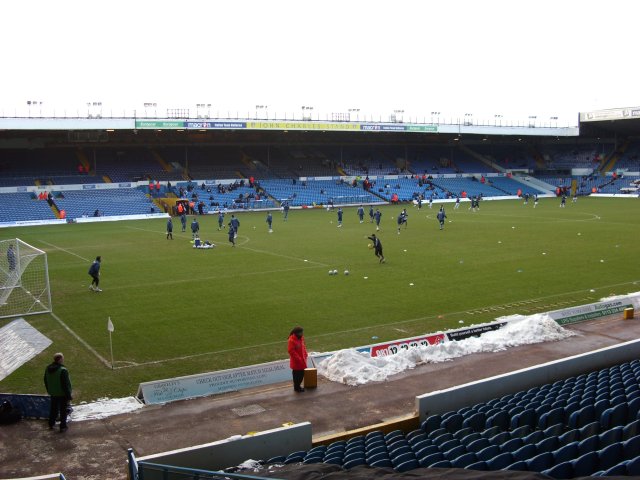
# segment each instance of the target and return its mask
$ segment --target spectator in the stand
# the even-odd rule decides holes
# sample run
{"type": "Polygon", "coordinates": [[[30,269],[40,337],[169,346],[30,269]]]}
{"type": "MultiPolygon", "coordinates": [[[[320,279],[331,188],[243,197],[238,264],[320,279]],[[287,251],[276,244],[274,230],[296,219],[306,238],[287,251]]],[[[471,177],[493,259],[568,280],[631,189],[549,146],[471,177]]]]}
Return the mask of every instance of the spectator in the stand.
{"type": "Polygon", "coordinates": [[[201,215],[205,214],[203,210],[205,205],[203,201],[200,201],[198,204],[198,213],[201,215]]]}
{"type": "Polygon", "coordinates": [[[160,194],[161,186],[159,181],[157,180],[156,179],[155,186],[156,194],[158,195],[160,194]]]}
{"type": "Polygon", "coordinates": [[[50,191],[47,195],[47,203],[48,203],[50,207],[54,205],[54,198],[51,192],[50,191]]]}
{"type": "Polygon", "coordinates": [[[154,194],[154,184],[152,180],[150,180],[149,183],[149,192],[152,197],[154,194]]]}

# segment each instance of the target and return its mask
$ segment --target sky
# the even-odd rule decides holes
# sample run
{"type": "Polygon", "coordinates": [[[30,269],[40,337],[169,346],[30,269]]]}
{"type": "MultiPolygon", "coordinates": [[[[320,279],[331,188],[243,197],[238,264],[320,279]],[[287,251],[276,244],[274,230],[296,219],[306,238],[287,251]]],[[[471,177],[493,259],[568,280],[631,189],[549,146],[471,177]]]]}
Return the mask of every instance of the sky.
{"type": "Polygon", "coordinates": [[[540,123],[557,116],[559,124],[577,124],[578,112],[640,105],[640,65],[635,58],[640,2],[615,0],[597,1],[422,0],[224,1],[111,0],[107,2],[22,0],[17,2],[0,2],[0,40],[2,47],[0,85],[0,117],[26,113],[28,100],[39,102],[33,113],[64,115],[87,111],[87,102],[100,102],[103,116],[142,113],[145,103],[154,103],[157,116],[164,116],[168,108],[187,108],[194,114],[197,104],[211,104],[211,116],[302,116],[302,106],[312,107],[312,118],[329,118],[331,114],[359,108],[352,116],[385,120],[397,109],[405,121],[460,118],[471,113],[474,119],[524,119],[534,115],[540,123]]]}

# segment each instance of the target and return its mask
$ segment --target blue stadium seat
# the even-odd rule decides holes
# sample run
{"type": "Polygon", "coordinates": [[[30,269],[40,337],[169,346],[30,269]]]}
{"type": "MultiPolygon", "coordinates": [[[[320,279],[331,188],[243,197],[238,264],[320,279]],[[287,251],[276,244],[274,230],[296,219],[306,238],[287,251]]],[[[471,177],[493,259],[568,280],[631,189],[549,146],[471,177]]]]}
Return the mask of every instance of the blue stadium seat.
{"type": "Polygon", "coordinates": [[[544,436],[546,437],[563,435],[565,433],[563,424],[557,424],[549,427],[543,431],[544,436]]]}
{"type": "Polygon", "coordinates": [[[538,454],[537,449],[535,445],[529,444],[528,445],[524,445],[518,449],[512,452],[513,453],[513,457],[515,461],[527,460],[538,454]]]}
{"type": "Polygon", "coordinates": [[[442,460],[433,464],[430,468],[451,468],[451,462],[448,460],[442,460]]]}
{"type": "Polygon", "coordinates": [[[544,432],[539,430],[535,430],[524,437],[522,437],[525,444],[535,444],[545,439],[546,438],[544,432]]]}
{"type": "Polygon", "coordinates": [[[580,455],[579,442],[574,441],[559,448],[553,452],[555,461],[557,464],[572,460],[576,458],[580,455]]]}
{"type": "Polygon", "coordinates": [[[590,423],[594,422],[596,419],[595,410],[594,406],[588,405],[574,412],[569,416],[568,425],[569,428],[581,428],[590,423]]]}
{"type": "Polygon", "coordinates": [[[394,430],[384,436],[385,442],[390,445],[392,439],[397,438],[397,437],[404,438],[404,433],[400,430],[394,430]]]}
{"type": "Polygon", "coordinates": [[[478,461],[476,454],[472,452],[469,452],[458,457],[450,461],[453,468],[464,468],[469,465],[478,461]]]}
{"type": "Polygon", "coordinates": [[[640,412],[640,397],[632,398],[634,399],[629,400],[628,395],[627,397],[628,405],[627,403],[628,411],[628,421],[630,422],[636,420],[639,412],[640,412]]]}
{"type": "Polygon", "coordinates": [[[626,459],[631,459],[635,457],[640,456],[640,435],[627,439],[623,443],[624,451],[624,455],[626,459]]]}
{"type": "Polygon", "coordinates": [[[367,455],[365,458],[368,465],[375,462],[379,460],[387,459],[391,461],[389,456],[387,452],[378,452],[376,453],[371,455],[367,455]]]}
{"type": "Polygon", "coordinates": [[[466,445],[466,448],[468,452],[478,452],[491,445],[490,441],[484,438],[480,438],[466,445]]]}
{"type": "Polygon", "coordinates": [[[415,451],[415,454],[418,459],[423,458],[431,454],[440,452],[440,450],[438,446],[434,445],[430,445],[424,447],[419,450],[415,451]]]}
{"type": "Polygon", "coordinates": [[[487,460],[487,466],[489,470],[500,470],[510,465],[514,462],[513,454],[510,452],[505,452],[496,456],[491,459],[487,460]]]}
{"type": "Polygon", "coordinates": [[[474,431],[471,428],[467,427],[463,427],[458,430],[454,432],[453,431],[454,438],[462,439],[464,437],[474,431]]]}
{"type": "Polygon", "coordinates": [[[553,453],[546,451],[535,456],[531,458],[526,461],[527,465],[527,470],[530,471],[541,472],[554,466],[555,464],[555,459],[553,453]]]}
{"type": "Polygon", "coordinates": [[[579,429],[579,435],[581,441],[591,436],[596,435],[600,433],[600,424],[597,420],[586,425],[579,429]]]}
{"type": "Polygon", "coordinates": [[[538,422],[538,427],[542,430],[554,425],[559,424],[563,424],[565,420],[565,410],[562,408],[555,408],[548,411],[540,416],[538,422]]]}
{"type": "Polygon", "coordinates": [[[489,439],[490,443],[494,445],[501,445],[511,439],[510,433],[508,432],[502,432],[494,436],[489,439]]]}
{"type": "Polygon", "coordinates": [[[393,466],[392,462],[388,459],[379,459],[371,463],[367,464],[372,467],[383,468],[392,468],[393,466]]]}
{"type": "Polygon", "coordinates": [[[606,470],[625,460],[624,455],[624,448],[622,444],[618,442],[609,445],[598,452],[599,462],[598,468],[602,470],[606,470]]]}
{"type": "Polygon", "coordinates": [[[476,453],[478,459],[486,461],[500,454],[501,452],[500,447],[496,445],[491,445],[476,453]]]}
{"type": "Polygon", "coordinates": [[[499,427],[495,426],[493,427],[487,428],[483,431],[480,433],[482,437],[487,438],[491,438],[496,435],[502,431],[499,427]]]}
{"type": "Polygon", "coordinates": [[[490,428],[496,426],[500,428],[500,430],[505,431],[509,429],[510,424],[511,420],[509,415],[506,411],[502,411],[488,418],[486,424],[486,428],[490,428]]]}
{"type": "Polygon", "coordinates": [[[450,435],[453,439],[453,435],[443,428],[439,428],[437,429],[432,431],[428,433],[427,434],[428,438],[434,439],[434,440],[442,436],[443,435],[450,435]]]}
{"type": "Polygon", "coordinates": [[[372,441],[370,440],[384,439],[384,434],[383,432],[379,430],[375,430],[375,431],[370,432],[365,435],[365,442],[372,441]]]}
{"type": "Polygon", "coordinates": [[[419,459],[420,466],[423,467],[431,467],[433,464],[442,460],[445,458],[442,452],[435,452],[437,453],[430,454],[424,457],[419,459]]]}
{"type": "MultiPolygon", "coordinates": [[[[596,400],[596,402],[594,405],[594,420],[600,420],[600,419],[602,415],[607,409],[611,407],[608,397],[600,400],[596,400]]],[[[607,392],[604,393],[607,394],[607,392]]]]}
{"type": "Polygon", "coordinates": [[[452,460],[463,454],[467,453],[466,449],[463,445],[459,445],[459,446],[453,448],[447,451],[443,452],[444,457],[448,460],[452,460]]]}
{"type": "Polygon", "coordinates": [[[465,467],[465,469],[469,470],[486,471],[488,470],[488,466],[486,461],[479,461],[465,467]]]}
{"type": "Polygon", "coordinates": [[[519,471],[527,471],[528,466],[526,462],[524,461],[517,461],[509,465],[502,470],[519,471]]]}
{"type": "Polygon", "coordinates": [[[507,441],[501,445],[501,451],[504,452],[513,452],[517,450],[523,446],[523,442],[521,438],[514,438],[507,441]]]}
{"type": "Polygon", "coordinates": [[[593,473],[597,471],[599,466],[599,457],[597,452],[593,451],[584,454],[576,459],[572,461],[573,472],[573,476],[577,477],[582,476],[589,476],[593,473]]]}
{"type": "Polygon", "coordinates": [[[406,461],[397,465],[394,467],[396,471],[400,473],[403,472],[409,471],[420,467],[420,465],[418,461],[414,458],[406,461]]]}
{"type": "Polygon", "coordinates": [[[627,476],[628,469],[628,465],[629,461],[625,460],[617,464],[602,472],[601,476],[627,476]]]}
{"type": "Polygon", "coordinates": [[[535,444],[538,453],[551,452],[557,450],[561,446],[559,443],[558,437],[553,437],[548,437],[535,444]]]}
{"type": "Polygon", "coordinates": [[[629,461],[626,466],[627,466],[627,474],[630,476],[640,476],[640,456],[636,456],[636,457],[629,461]]]}
{"type": "Polygon", "coordinates": [[[432,438],[433,443],[437,445],[441,445],[441,444],[453,439],[453,434],[449,433],[444,433],[440,435],[432,438]]]}
{"type": "Polygon", "coordinates": [[[568,461],[557,464],[551,468],[540,473],[556,479],[569,479],[574,477],[573,463],[571,461],[568,461]]]}
{"type": "Polygon", "coordinates": [[[613,407],[606,409],[602,414],[600,418],[601,430],[603,431],[612,428],[612,427],[625,425],[627,422],[627,403],[621,403],[613,407]]]}
{"type": "Polygon", "coordinates": [[[390,448],[389,447],[388,452],[392,459],[393,458],[403,454],[411,452],[413,453],[411,447],[408,445],[399,445],[395,448],[390,448]]]}
{"type": "Polygon", "coordinates": [[[619,426],[603,432],[598,435],[598,448],[602,449],[606,447],[611,444],[622,441],[623,427],[619,426]]]}
{"type": "Polygon", "coordinates": [[[640,420],[634,420],[629,423],[623,427],[623,440],[626,440],[639,434],[640,434],[640,420]]]}
{"type": "Polygon", "coordinates": [[[362,451],[356,451],[358,452],[346,453],[343,457],[343,463],[347,463],[353,460],[356,460],[362,458],[364,461],[365,457],[365,453],[362,451]]]}
{"type": "Polygon", "coordinates": [[[597,435],[594,435],[583,440],[579,442],[579,447],[580,455],[582,455],[592,451],[597,451],[599,448],[599,439],[597,435]]]}
{"type": "Polygon", "coordinates": [[[478,412],[469,417],[464,420],[463,425],[465,427],[471,428],[474,432],[480,432],[484,430],[487,418],[484,412],[478,412]]]}
{"type": "Polygon", "coordinates": [[[270,458],[265,462],[268,464],[280,464],[285,462],[286,456],[275,456],[270,458]]]}
{"type": "Polygon", "coordinates": [[[440,444],[439,445],[440,450],[444,452],[461,445],[461,441],[457,439],[452,439],[447,441],[440,444]]]}
{"type": "Polygon", "coordinates": [[[461,428],[464,420],[463,416],[457,413],[455,413],[442,421],[441,427],[452,433],[455,432],[461,428]]]}
{"type": "Polygon", "coordinates": [[[441,415],[435,414],[430,416],[422,422],[421,428],[428,434],[435,430],[440,429],[440,424],[442,421],[441,415]]]}
{"type": "Polygon", "coordinates": [[[511,438],[523,438],[530,434],[532,431],[532,427],[529,425],[520,425],[522,426],[516,428],[510,432],[511,438]]]}
{"type": "Polygon", "coordinates": [[[416,430],[414,430],[410,432],[405,436],[406,440],[412,444],[417,441],[420,440],[427,438],[425,432],[420,429],[416,430]]]}
{"type": "Polygon", "coordinates": [[[347,461],[343,463],[342,467],[347,470],[358,466],[367,464],[363,456],[356,458],[347,461]]]}
{"type": "Polygon", "coordinates": [[[478,439],[483,438],[485,438],[479,433],[475,432],[467,435],[461,438],[460,439],[461,444],[466,445],[467,445],[478,439]]]}

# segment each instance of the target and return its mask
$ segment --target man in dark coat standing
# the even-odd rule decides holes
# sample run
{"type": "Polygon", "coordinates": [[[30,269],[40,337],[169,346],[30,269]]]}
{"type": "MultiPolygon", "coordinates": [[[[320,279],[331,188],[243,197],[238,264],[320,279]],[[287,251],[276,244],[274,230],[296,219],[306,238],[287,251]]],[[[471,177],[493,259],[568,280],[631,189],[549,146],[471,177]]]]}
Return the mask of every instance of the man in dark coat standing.
{"type": "Polygon", "coordinates": [[[44,380],[45,386],[51,400],[49,417],[48,421],[50,430],[54,428],[56,420],[59,415],[60,421],[60,432],[65,432],[67,429],[67,414],[69,403],[72,399],[72,387],[68,370],[63,364],[64,358],[63,353],[56,353],[53,358],[53,362],[45,369],[44,380]]]}

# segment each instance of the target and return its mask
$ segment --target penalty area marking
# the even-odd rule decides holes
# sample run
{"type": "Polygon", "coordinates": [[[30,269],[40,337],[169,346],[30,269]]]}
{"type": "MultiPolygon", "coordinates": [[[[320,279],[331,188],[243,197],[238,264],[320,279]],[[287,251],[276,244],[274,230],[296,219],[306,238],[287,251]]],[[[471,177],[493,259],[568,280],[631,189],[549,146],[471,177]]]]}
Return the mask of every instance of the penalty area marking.
{"type": "Polygon", "coordinates": [[[58,250],[63,252],[81,259],[82,260],[86,262],[90,262],[90,260],[83,257],[69,250],[55,245],[50,243],[43,240],[38,240],[39,242],[49,246],[50,247],[58,250]]]}

